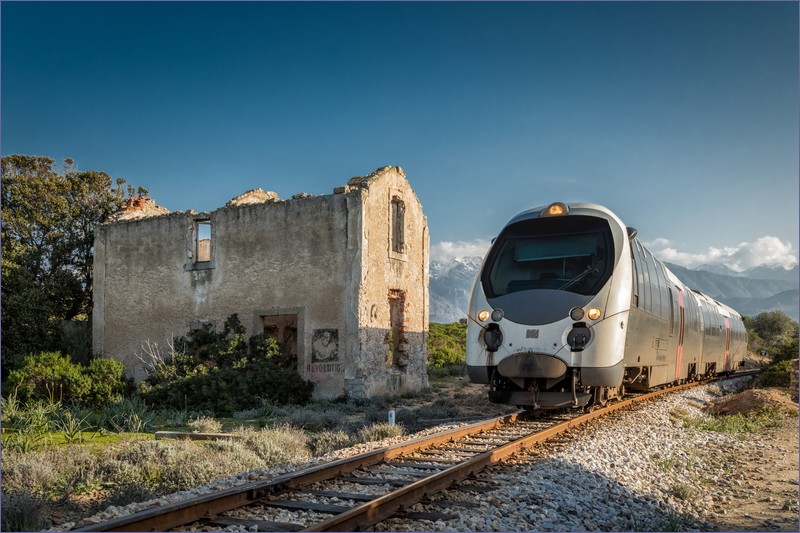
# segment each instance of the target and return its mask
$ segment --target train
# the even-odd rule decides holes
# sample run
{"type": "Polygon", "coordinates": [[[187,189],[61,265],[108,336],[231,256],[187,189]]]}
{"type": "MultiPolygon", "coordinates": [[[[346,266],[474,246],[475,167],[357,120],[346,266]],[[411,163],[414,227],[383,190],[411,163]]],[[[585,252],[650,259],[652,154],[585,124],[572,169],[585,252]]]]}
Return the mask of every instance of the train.
{"type": "Polygon", "coordinates": [[[628,390],[646,390],[733,372],[744,365],[747,341],[745,328],[740,314],[711,297],[684,285],[637,237],[637,229],[625,225],[610,209],[596,204],[557,202],[523,211],[511,219],[492,242],[473,283],[468,310],[466,370],[470,382],[488,384],[490,402],[515,405],[525,409],[586,408],[620,398],[628,390]]]}

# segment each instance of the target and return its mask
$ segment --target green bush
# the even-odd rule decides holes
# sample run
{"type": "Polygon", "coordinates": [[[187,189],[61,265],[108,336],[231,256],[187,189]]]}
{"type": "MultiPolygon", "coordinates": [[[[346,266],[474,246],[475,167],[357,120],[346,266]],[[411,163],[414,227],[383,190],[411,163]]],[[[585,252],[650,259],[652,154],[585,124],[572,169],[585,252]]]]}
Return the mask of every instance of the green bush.
{"type": "Polygon", "coordinates": [[[105,406],[120,400],[126,388],[127,380],[124,375],[124,365],[120,360],[102,357],[91,359],[85,372],[90,381],[88,391],[84,403],[92,407],[97,408],[105,406]]]}
{"type": "Polygon", "coordinates": [[[124,398],[106,405],[102,409],[90,411],[87,421],[91,426],[117,432],[139,433],[149,431],[153,429],[157,416],[141,398],[135,397],[131,398],[124,398]]]}
{"type": "Polygon", "coordinates": [[[768,367],[762,371],[758,379],[761,386],[766,387],[789,387],[790,384],[791,360],[783,360],[768,367]]]}
{"type": "Polygon", "coordinates": [[[244,330],[238,316],[234,314],[227,319],[222,333],[216,333],[207,327],[195,332],[190,339],[184,337],[174,340],[174,350],[166,357],[154,358],[149,377],[138,385],[141,395],[150,404],[182,410],[206,411],[220,416],[247,411],[265,402],[273,405],[304,404],[310,400],[315,385],[300,376],[296,369],[297,363],[293,356],[280,355],[280,346],[274,338],[256,334],[245,343],[244,330]]]}
{"type": "Polygon", "coordinates": [[[15,390],[19,400],[23,402],[42,401],[53,403],[73,403],[98,408],[119,400],[130,382],[124,376],[124,366],[122,362],[108,358],[94,358],[85,366],[73,363],[69,355],[64,355],[59,352],[42,352],[24,357],[21,368],[10,373],[6,387],[10,390],[15,390]]]}
{"type": "Polygon", "coordinates": [[[457,322],[459,323],[446,324],[430,323],[429,327],[428,342],[428,366],[434,368],[438,368],[451,365],[464,365],[466,356],[466,323],[457,322]]]}
{"type": "Polygon", "coordinates": [[[190,339],[185,337],[176,339],[171,353],[153,358],[148,378],[139,384],[139,390],[143,398],[151,404],[182,410],[206,411],[221,416],[247,411],[265,402],[273,405],[304,404],[310,401],[314,384],[303,379],[296,370],[295,358],[280,355],[280,347],[274,338],[257,335],[250,338],[249,342],[244,341],[244,329],[235,313],[226,320],[223,331],[218,334],[207,327],[195,332],[190,339]]]}
{"type": "Polygon", "coordinates": [[[227,416],[250,408],[262,398],[274,405],[297,404],[304,404],[311,400],[314,384],[303,379],[297,372],[278,367],[268,362],[256,362],[237,368],[218,368],[209,370],[206,374],[190,376],[171,382],[142,387],[142,397],[149,403],[163,407],[198,410],[212,412],[219,416],[227,416]]]}
{"type": "Polygon", "coordinates": [[[22,367],[11,372],[8,379],[8,388],[17,390],[20,400],[24,401],[35,400],[48,400],[52,402],[80,402],[89,394],[91,386],[90,378],[85,374],[81,366],[72,363],[69,356],[65,356],[58,352],[41,352],[36,354],[31,354],[24,357],[22,367]]]}

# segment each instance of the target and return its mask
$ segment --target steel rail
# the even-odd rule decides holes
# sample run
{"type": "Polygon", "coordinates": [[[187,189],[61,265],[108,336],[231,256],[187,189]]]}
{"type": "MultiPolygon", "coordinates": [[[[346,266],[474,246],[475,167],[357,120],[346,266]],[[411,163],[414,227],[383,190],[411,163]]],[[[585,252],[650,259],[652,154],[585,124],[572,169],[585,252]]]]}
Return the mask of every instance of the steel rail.
{"type": "MultiPolygon", "coordinates": [[[[488,431],[523,419],[520,412],[415,439],[355,456],[285,474],[271,480],[245,484],[220,491],[150,509],[104,522],[84,526],[73,531],[161,531],[207,518],[256,502],[278,492],[302,487],[392,459],[483,431],[488,431]]],[[[605,407],[564,421],[475,456],[423,479],[413,482],[368,502],[310,526],[304,531],[350,531],[379,522],[397,513],[401,508],[410,506],[452,484],[520,452],[597,418],[664,394],[705,384],[713,380],[704,380],[669,387],[610,404],[605,407]]],[[[753,371],[737,373],[726,377],[731,378],[757,373],[753,371]]]]}
{"type": "Polygon", "coordinates": [[[537,444],[547,441],[555,436],[593,420],[613,412],[667,393],[702,385],[702,382],[693,382],[656,391],[608,405],[604,408],[581,415],[475,456],[468,460],[433,475],[397,489],[387,494],[318,523],[312,525],[302,531],[355,531],[359,528],[377,523],[394,515],[402,508],[417,503],[425,497],[445,489],[450,485],[484,469],[493,464],[500,462],[537,444]]]}
{"type": "Polygon", "coordinates": [[[285,474],[271,480],[245,484],[193,498],[149,509],[107,521],[80,527],[72,531],[157,531],[175,527],[244,506],[278,491],[290,488],[296,488],[332,478],[339,474],[346,473],[409,453],[478,432],[485,431],[515,422],[521,413],[514,413],[415,439],[355,456],[285,474]]]}

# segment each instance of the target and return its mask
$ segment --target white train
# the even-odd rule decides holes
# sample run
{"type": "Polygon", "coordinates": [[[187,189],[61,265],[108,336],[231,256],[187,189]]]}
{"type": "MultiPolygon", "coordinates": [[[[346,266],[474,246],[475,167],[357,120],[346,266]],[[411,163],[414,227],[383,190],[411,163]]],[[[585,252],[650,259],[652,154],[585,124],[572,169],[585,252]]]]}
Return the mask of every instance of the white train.
{"type": "Polygon", "coordinates": [[[476,277],[469,303],[466,364],[470,381],[489,384],[489,397],[492,402],[524,406],[529,409],[585,406],[621,396],[625,388],[645,389],[720,373],[728,373],[743,365],[746,348],[746,331],[739,313],[700,292],[687,288],[664,264],[650,253],[636,237],[636,230],[625,226],[609,209],[595,204],[555,203],[520,213],[510,220],[493,242],[476,277]]]}

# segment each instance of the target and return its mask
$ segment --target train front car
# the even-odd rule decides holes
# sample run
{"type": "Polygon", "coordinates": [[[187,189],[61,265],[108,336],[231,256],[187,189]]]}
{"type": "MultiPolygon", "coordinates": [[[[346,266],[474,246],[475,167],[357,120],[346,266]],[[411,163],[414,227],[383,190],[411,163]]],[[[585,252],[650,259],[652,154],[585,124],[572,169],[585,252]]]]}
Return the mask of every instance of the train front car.
{"type": "Polygon", "coordinates": [[[556,203],[521,213],[508,223],[493,243],[474,282],[470,301],[467,340],[467,370],[472,382],[489,384],[489,398],[494,402],[537,408],[578,407],[594,402],[602,403],[620,393],[624,372],[623,356],[631,292],[632,266],[628,230],[611,211],[597,205],[556,203]]]}

